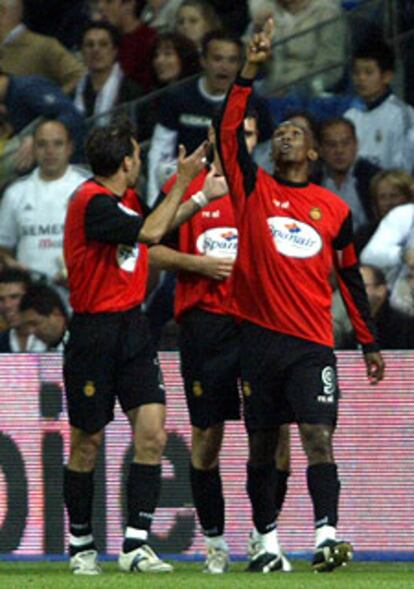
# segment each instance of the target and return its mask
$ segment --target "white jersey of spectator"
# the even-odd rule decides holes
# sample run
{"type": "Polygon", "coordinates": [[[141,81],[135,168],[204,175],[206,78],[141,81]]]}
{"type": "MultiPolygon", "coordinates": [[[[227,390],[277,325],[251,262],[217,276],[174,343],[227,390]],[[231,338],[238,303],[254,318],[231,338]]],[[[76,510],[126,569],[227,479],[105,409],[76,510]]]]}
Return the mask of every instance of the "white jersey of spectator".
{"type": "Polygon", "coordinates": [[[414,204],[410,203],[393,208],[383,219],[372,237],[361,253],[360,259],[363,264],[367,264],[379,267],[386,275],[388,285],[392,288],[398,275],[402,269],[403,263],[403,254],[406,248],[414,243],[414,204]]]}
{"type": "Polygon", "coordinates": [[[408,131],[414,124],[414,109],[391,93],[376,106],[369,108],[362,106],[358,108],[354,107],[345,112],[344,116],[353,122],[356,128],[359,146],[358,155],[385,169],[396,168],[404,169],[409,173],[413,158],[411,154],[411,164],[407,156],[408,131]]]}
{"type": "Polygon", "coordinates": [[[16,260],[32,271],[39,272],[46,275],[52,279],[62,270],[63,258],[63,230],[68,202],[75,189],[90,176],[90,173],[80,167],[69,165],[64,175],[57,180],[45,181],[41,180],[38,167],[30,174],[18,180],[8,187],[4,194],[0,207],[0,246],[15,251],[16,260]]]}

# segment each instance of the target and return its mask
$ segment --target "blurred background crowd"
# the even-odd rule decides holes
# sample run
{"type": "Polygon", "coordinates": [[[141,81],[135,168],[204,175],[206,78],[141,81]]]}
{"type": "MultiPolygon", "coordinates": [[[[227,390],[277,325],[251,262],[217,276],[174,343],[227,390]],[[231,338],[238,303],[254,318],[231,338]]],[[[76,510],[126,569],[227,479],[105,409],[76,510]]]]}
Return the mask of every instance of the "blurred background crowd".
{"type": "MultiPolygon", "coordinates": [[[[83,140],[89,128],[104,124],[125,112],[136,124],[144,164],[137,190],[150,207],[154,204],[165,182],[174,173],[178,143],[183,143],[190,152],[206,138],[208,129],[242,63],[245,40],[272,15],[276,23],[272,57],[255,85],[255,108],[258,112],[259,142],[253,157],[271,173],[270,140],[275,124],[294,116],[302,116],[316,133],[320,158],[312,170],[312,179],[345,199],[353,211],[356,246],[361,258],[362,274],[383,349],[414,349],[414,77],[414,3],[409,0],[156,0],[0,0],[0,352],[20,352],[59,349],[61,335],[52,335],[53,328],[65,325],[68,309],[65,266],[62,254],[63,229],[68,198],[90,174],[83,153],[83,140]],[[33,306],[30,320],[22,321],[19,309],[25,299],[33,306]],[[33,284],[42,284],[40,302],[29,297],[33,284]],[[46,337],[36,338],[33,326],[43,321],[46,337]]],[[[176,329],[172,319],[173,275],[154,276],[146,306],[160,349],[174,349],[176,329]]],[[[335,342],[338,349],[354,349],[357,345],[332,276],[335,342]]]]}

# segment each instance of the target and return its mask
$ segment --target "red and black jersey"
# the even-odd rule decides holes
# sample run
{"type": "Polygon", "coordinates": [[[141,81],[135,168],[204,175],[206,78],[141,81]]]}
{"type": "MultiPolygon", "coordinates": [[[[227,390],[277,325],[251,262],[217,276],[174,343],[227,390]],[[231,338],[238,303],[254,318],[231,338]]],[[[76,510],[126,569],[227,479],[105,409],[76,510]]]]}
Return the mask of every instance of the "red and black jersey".
{"type": "Polygon", "coordinates": [[[115,195],[106,188],[92,179],[82,184],[74,194],[69,205],[65,224],[64,243],[64,253],[68,274],[71,305],[76,313],[93,313],[125,311],[140,304],[145,297],[148,269],[148,254],[146,246],[137,242],[139,231],[143,223],[143,210],[134,190],[128,189],[121,198],[115,195]]]}
{"type": "Polygon", "coordinates": [[[231,279],[231,294],[228,311],[237,316],[269,329],[333,347],[333,335],[331,311],[332,293],[330,278],[332,271],[336,269],[340,288],[359,342],[367,349],[376,349],[374,330],[353,244],[352,217],[348,205],[335,194],[322,187],[309,183],[292,183],[273,177],[255,165],[246,149],[243,131],[243,123],[248,99],[251,93],[251,81],[239,78],[229,92],[217,130],[219,152],[231,194],[239,236],[239,251],[231,279]]]}
{"type": "MultiPolygon", "coordinates": [[[[180,252],[197,255],[206,255],[220,257],[235,257],[237,253],[237,233],[231,201],[228,194],[206,206],[188,221],[180,226],[178,236],[178,248],[180,252]]],[[[180,271],[178,275],[175,296],[175,315],[178,321],[184,312],[193,307],[198,307],[213,313],[224,314],[228,312],[226,307],[229,291],[229,280],[218,281],[193,272],[186,272],[180,271]]],[[[192,195],[202,189],[208,171],[204,170],[190,183],[182,201],[190,199],[192,195]]],[[[168,193],[176,181],[175,175],[166,184],[163,189],[164,194],[168,193]]]]}

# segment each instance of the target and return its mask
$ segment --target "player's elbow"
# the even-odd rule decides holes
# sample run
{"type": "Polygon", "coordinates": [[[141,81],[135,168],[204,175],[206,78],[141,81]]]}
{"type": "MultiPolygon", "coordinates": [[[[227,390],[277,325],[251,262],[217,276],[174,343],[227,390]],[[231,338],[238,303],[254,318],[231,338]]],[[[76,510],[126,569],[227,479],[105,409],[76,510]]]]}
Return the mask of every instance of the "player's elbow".
{"type": "Polygon", "coordinates": [[[147,245],[151,246],[159,244],[164,234],[161,228],[155,227],[150,227],[146,228],[145,225],[141,230],[138,237],[138,241],[147,245]]]}

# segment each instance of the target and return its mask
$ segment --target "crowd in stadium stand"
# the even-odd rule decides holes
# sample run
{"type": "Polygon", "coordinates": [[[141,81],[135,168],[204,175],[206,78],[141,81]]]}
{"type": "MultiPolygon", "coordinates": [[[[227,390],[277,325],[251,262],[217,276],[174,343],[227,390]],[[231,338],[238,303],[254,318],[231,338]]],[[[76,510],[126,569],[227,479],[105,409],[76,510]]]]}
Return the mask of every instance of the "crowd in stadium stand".
{"type": "MultiPolygon", "coordinates": [[[[312,168],[312,180],[340,195],[353,212],[356,248],[363,264],[362,274],[382,348],[412,349],[414,345],[414,90],[409,70],[414,58],[414,35],[405,42],[398,68],[393,49],[387,41],[387,21],[380,2],[364,10],[364,0],[229,0],[0,0],[0,310],[3,332],[0,338],[0,352],[44,351],[58,349],[37,339],[18,322],[18,304],[32,284],[40,282],[58,291],[67,308],[68,302],[62,244],[66,207],[71,194],[90,173],[82,151],[86,133],[93,125],[105,125],[124,108],[137,125],[137,136],[142,144],[143,171],[138,189],[150,207],[155,204],[170,176],[175,173],[178,144],[183,143],[189,152],[203,141],[242,63],[243,42],[272,15],[276,23],[272,57],[255,86],[255,108],[258,113],[259,141],[253,157],[264,169],[272,170],[269,142],[275,124],[302,113],[317,130],[320,160],[312,168]]],[[[164,324],[160,347],[175,347],[173,314],[174,274],[155,275],[146,307],[158,337],[164,324]]],[[[332,276],[335,344],[343,350],[357,347],[332,276]]],[[[412,2],[397,0],[397,26],[407,33],[414,24],[412,2]]]]}

